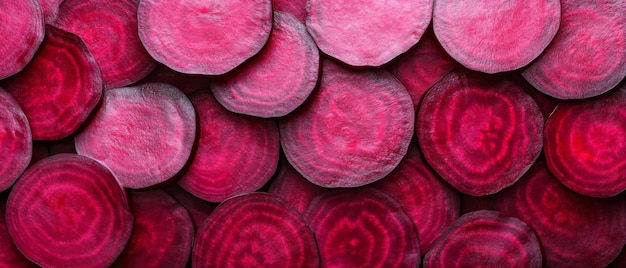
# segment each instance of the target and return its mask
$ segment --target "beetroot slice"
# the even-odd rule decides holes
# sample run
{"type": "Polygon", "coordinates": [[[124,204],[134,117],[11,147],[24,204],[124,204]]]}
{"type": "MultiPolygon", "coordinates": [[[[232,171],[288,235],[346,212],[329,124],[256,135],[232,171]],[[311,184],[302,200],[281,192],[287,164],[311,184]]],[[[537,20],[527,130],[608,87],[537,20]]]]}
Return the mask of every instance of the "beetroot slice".
{"type": "Polygon", "coordinates": [[[546,94],[561,99],[577,99],[597,96],[609,90],[618,84],[626,75],[626,6],[622,0],[584,1],[568,0],[561,0],[562,10],[561,26],[554,40],[539,59],[522,72],[523,76],[536,88],[546,94]]]}
{"type": "Polygon", "coordinates": [[[375,0],[352,1],[314,0],[308,0],[306,27],[321,50],[325,53],[347,64],[355,66],[381,66],[407,50],[417,43],[429,24],[431,19],[433,0],[411,0],[390,2],[375,0]]]}
{"type": "Polygon", "coordinates": [[[31,0],[15,1],[5,0],[0,3],[0,36],[2,36],[2,42],[0,42],[0,80],[8,77],[19,72],[29,63],[42,42],[44,38],[44,24],[42,12],[38,0],[31,0]]]}
{"type": "Polygon", "coordinates": [[[294,168],[310,181],[323,187],[352,187],[361,186],[379,180],[391,172],[406,153],[412,136],[414,121],[414,114],[411,99],[404,86],[385,70],[363,70],[359,71],[347,69],[326,60],[323,64],[322,75],[319,88],[304,105],[293,113],[279,121],[282,147],[287,158],[294,168]]]}
{"type": "Polygon", "coordinates": [[[399,203],[389,195],[381,191],[370,188],[361,188],[359,189],[335,189],[317,196],[310,204],[304,215],[315,234],[319,248],[322,267],[417,267],[420,262],[420,251],[417,233],[414,225],[399,203]]]}
{"type": "Polygon", "coordinates": [[[432,249],[424,258],[424,267],[528,267],[542,267],[542,255],[540,245],[536,235],[525,223],[516,218],[508,217],[501,213],[496,211],[482,210],[466,214],[459,218],[436,243],[432,249]]]}
{"type": "Polygon", "coordinates": [[[39,0],[40,5],[42,10],[44,22],[47,24],[53,24],[53,23],[56,19],[60,6],[63,2],[65,0],[39,0]]]}
{"type": "Polygon", "coordinates": [[[135,218],[132,234],[125,249],[112,267],[167,267],[172,268],[185,267],[190,256],[194,233],[193,223],[188,212],[170,196],[161,189],[141,192],[137,191],[129,191],[129,196],[135,218]]]}
{"type": "Polygon", "coordinates": [[[269,187],[268,192],[276,195],[286,200],[297,209],[300,213],[304,213],[311,200],[326,190],[327,189],[314,184],[307,180],[299,173],[286,161],[282,161],[280,171],[269,187]]]}
{"type": "Polygon", "coordinates": [[[274,121],[246,116],[230,112],[221,106],[213,97],[209,91],[202,90],[192,95],[191,100],[198,114],[199,122],[199,142],[197,150],[191,159],[191,164],[178,182],[185,190],[202,199],[212,202],[221,202],[231,197],[256,191],[260,188],[269,180],[276,170],[279,157],[279,136],[278,129],[274,121]]]}
{"type": "Polygon", "coordinates": [[[274,10],[283,12],[291,14],[295,16],[300,22],[304,24],[306,19],[306,12],[307,0],[273,0],[272,3],[274,10]]]}
{"type": "Polygon", "coordinates": [[[621,254],[608,265],[607,268],[621,268],[626,267],[626,245],[622,250],[621,254]]]}
{"type": "Polygon", "coordinates": [[[218,75],[223,74],[231,70],[259,52],[265,44],[269,37],[272,25],[272,9],[270,0],[236,0],[232,1],[210,0],[205,1],[189,0],[142,0],[139,4],[138,16],[139,30],[139,35],[145,47],[152,57],[158,61],[177,71],[192,74],[218,75]]]}
{"type": "Polygon", "coordinates": [[[84,130],[76,136],[75,141],[76,151],[80,154],[96,159],[112,170],[116,177],[124,187],[137,189],[152,186],[165,181],[171,178],[182,169],[190,156],[195,137],[196,127],[196,117],[191,103],[185,95],[173,86],[159,83],[154,83],[133,87],[127,87],[108,90],[103,93],[103,101],[94,118],[84,130]]]}
{"type": "Polygon", "coordinates": [[[433,27],[437,38],[448,53],[461,64],[470,69],[487,73],[494,73],[515,70],[527,65],[538,56],[548,45],[557,33],[561,16],[560,0],[533,1],[487,0],[465,0],[461,1],[447,0],[435,1],[433,12],[433,27]]]}
{"type": "Polygon", "coordinates": [[[247,63],[227,77],[213,84],[211,88],[216,99],[230,111],[261,117],[277,117],[286,115],[302,104],[314,89],[317,81],[319,69],[319,54],[316,44],[307,32],[305,26],[289,13],[274,12],[274,26],[270,37],[264,49],[251,61],[247,63]]]}
{"type": "Polygon", "coordinates": [[[477,196],[495,193],[517,181],[530,167],[540,154],[542,146],[542,129],[544,118],[539,108],[532,98],[524,92],[523,87],[504,76],[492,76],[464,71],[456,71],[438,81],[425,96],[418,114],[416,130],[420,145],[427,161],[444,179],[461,192],[477,196]]]}
{"type": "Polygon", "coordinates": [[[210,215],[217,205],[216,203],[211,203],[196,197],[188,192],[178,185],[175,184],[164,189],[167,193],[171,196],[188,211],[191,218],[194,226],[197,230],[202,224],[210,215]]]}
{"type": "Polygon", "coordinates": [[[284,200],[274,195],[265,193],[252,193],[230,199],[221,204],[198,231],[193,251],[192,267],[319,267],[319,257],[313,233],[301,215],[284,200]]]}
{"type": "Polygon", "coordinates": [[[0,87],[0,116],[0,148],[2,148],[2,157],[0,157],[0,192],[4,191],[14,184],[18,177],[22,174],[29,164],[31,160],[33,151],[31,131],[29,123],[22,109],[14,98],[10,94],[0,87]]]}
{"type": "Polygon", "coordinates": [[[206,89],[211,81],[210,76],[198,75],[192,75],[180,73],[173,70],[162,64],[158,64],[156,68],[147,76],[143,79],[138,82],[139,84],[160,82],[172,85],[179,89],[183,92],[188,95],[193,93],[201,89],[206,89]]]}
{"type": "Polygon", "coordinates": [[[3,197],[0,206],[0,266],[3,267],[27,268],[31,268],[40,267],[29,261],[19,250],[18,250],[14,244],[12,239],[9,234],[7,227],[6,220],[6,197],[3,197]]]}
{"type": "Polygon", "coordinates": [[[122,251],[131,234],[133,217],[130,211],[125,192],[108,169],[89,158],[73,154],[59,154],[40,161],[28,169],[15,185],[9,195],[6,218],[9,232],[19,250],[32,261],[44,267],[104,267],[109,266],[122,251]]]}

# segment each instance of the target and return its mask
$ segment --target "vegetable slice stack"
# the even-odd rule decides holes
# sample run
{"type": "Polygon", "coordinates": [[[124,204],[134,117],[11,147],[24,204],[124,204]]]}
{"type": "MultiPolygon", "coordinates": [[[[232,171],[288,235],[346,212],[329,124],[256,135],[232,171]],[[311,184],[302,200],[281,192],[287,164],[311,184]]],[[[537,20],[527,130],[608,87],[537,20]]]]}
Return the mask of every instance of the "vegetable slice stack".
{"type": "Polygon", "coordinates": [[[44,38],[44,22],[41,8],[39,4],[38,0],[21,0],[19,1],[5,0],[0,2],[0,35],[3,39],[0,43],[0,80],[1,80],[21,71],[30,61],[38,49],[44,38]]]}
{"type": "Polygon", "coordinates": [[[191,218],[193,222],[195,228],[198,229],[209,216],[218,204],[214,203],[211,203],[201,199],[184,190],[183,188],[176,184],[174,184],[164,189],[167,193],[171,196],[188,211],[191,218]]]}
{"type": "Polygon", "coordinates": [[[268,192],[275,194],[287,201],[297,209],[300,213],[304,213],[310,202],[314,198],[318,195],[327,190],[327,189],[314,184],[307,180],[292,167],[287,161],[283,159],[280,171],[274,179],[269,187],[268,192]]]}
{"type": "Polygon", "coordinates": [[[0,192],[4,191],[14,184],[18,177],[22,174],[29,164],[31,160],[33,151],[33,146],[30,125],[24,113],[18,103],[10,94],[0,87],[0,148],[2,148],[2,155],[0,158],[0,192]]]}

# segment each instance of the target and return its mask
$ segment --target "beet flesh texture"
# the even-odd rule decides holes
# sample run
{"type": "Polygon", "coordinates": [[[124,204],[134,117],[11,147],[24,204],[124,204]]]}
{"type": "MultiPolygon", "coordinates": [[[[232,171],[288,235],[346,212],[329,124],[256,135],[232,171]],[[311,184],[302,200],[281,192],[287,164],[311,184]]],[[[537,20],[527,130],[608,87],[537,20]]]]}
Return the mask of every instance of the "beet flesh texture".
{"type": "Polygon", "coordinates": [[[0,266],[3,267],[26,268],[34,268],[39,267],[27,259],[16,247],[8,231],[6,220],[6,197],[2,197],[2,201],[0,201],[0,266]]]}
{"type": "Polygon", "coordinates": [[[171,196],[188,211],[191,218],[194,226],[196,231],[209,216],[218,204],[208,202],[197,197],[188,192],[178,185],[175,184],[163,189],[171,196]]]}
{"type": "Polygon", "coordinates": [[[63,2],[65,0],[39,0],[40,5],[42,10],[43,19],[46,24],[52,24],[56,19],[60,6],[63,2]]]}
{"type": "Polygon", "coordinates": [[[102,93],[102,82],[98,66],[90,52],[79,37],[51,26],[46,26],[46,37],[40,49],[28,66],[21,72],[7,81],[6,88],[15,98],[23,109],[31,126],[33,140],[58,140],[69,136],[75,132],[97,105],[102,93]]]}
{"type": "Polygon", "coordinates": [[[75,144],[78,154],[88,156],[97,160],[109,168],[124,187],[136,189],[149,187],[163,182],[171,178],[181,170],[190,156],[196,133],[196,116],[191,102],[184,94],[174,87],[166,84],[152,83],[133,87],[126,87],[108,90],[104,91],[102,103],[94,117],[86,127],[75,138],[75,144]]]}
{"type": "Polygon", "coordinates": [[[307,0],[273,0],[272,5],[274,10],[283,12],[291,14],[295,17],[302,23],[304,24],[306,20],[306,13],[307,0]]]}
{"type": "Polygon", "coordinates": [[[273,180],[269,187],[268,192],[276,195],[284,199],[297,209],[301,213],[305,212],[311,200],[323,192],[327,190],[327,189],[314,184],[307,180],[299,173],[284,159],[283,159],[280,170],[276,177],[273,180]]]}
{"type": "Polygon", "coordinates": [[[626,6],[622,0],[584,1],[570,0],[561,0],[562,12],[560,28],[553,41],[539,58],[521,73],[535,88],[546,94],[561,99],[579,99],[597,96],[608,91],[619,83],[626,75],[626,6]]]}
{"type": "Polygon", "coordinates": [[[262,193],[252,193],[232,198],[220,204],[197,232],[192,257],[192,268],[205,267],[319,267],[319,256],[313,233],[302,216],[286,201],[272,194],[262,193]]]}
{"type": "Polygon", "coordinates": [[[405,52],[418,42],[430,22],[433,4],[433,0],[415,0],[397,1],[393,3],[375,0],[354,1],[308,0],[307,7],[306,27],[322,52],[349,65],[356,66],[371,66],[376,67],[387,63],[397,56],[405,52]]]}
{"type": "Polygon", "coordinates": [[[0,81],[19,72],[29,63],[44,39],[44,24],[42,12],[38,0],[31,0],[15,1],[5,0],[0,3],[0,26],[0,35],[3,39],[0,43],[0,81]]]}
{"type": "Polygon", "coordinates": [[[420,146],[428,163],[452,186],[463,193],[478,196],[495,193],[514,183],[526,172],[539,156],[542,148],[542,130],[544,118],[539,108],[532,98],[524,92],[523,87],[504,76],[495,76],[460,70],[449,74],[437,82],[425,95],[418,116],[416,131],[420,146]]]}
{"type": "Polygon", "coordinates": [[[0,192],[1,192],[11,187],[28,166],[31,160],[33,151],[32,138],[30,126],[26,116],[16,100],[6,91],[0,87],[0,116],[0,148],[2,148],[2,157],[0,157],[0,192]]]}
{"type": "Polygon", "coordinates": [[[267,41],[270,35],[272,24],[272,9],[270,0],[254,0],[250,1],[240,0],[231,1],[211,0],[207,1],[195,0],[144,0],[139,3],[138,15],[139,35],[146,49],[154,59],[179,72],[193,74],[220,75],[228,72],[259,52],[267,41]]]}
{"type": "Polygon", "coordinates": [[[319,88],[304,105],[286,117],[280,119],[279,123],[281,144],[287,158],[294,168],[311,182],[323,187],[352,187],[361,186],[383,178],[395,168],[406,153],[413,133],[414,115],[411,99],[404,86],[385,70],[350,70],[327,60],[322,63],[322,74],[319,88]]]}
{"type": "Polygon", "coordinates": [[[133,219],[125,192],[109,170],[92,159],[74,154],[59,154],[41,160],[27,170],[14,186],[8,198],[6,218],[9,232],[19,250],[32,261],[44,267],[67,267],[71,266],[88,267],[105,267],[110,265],[121,253],[131,234],[133,219]]]}

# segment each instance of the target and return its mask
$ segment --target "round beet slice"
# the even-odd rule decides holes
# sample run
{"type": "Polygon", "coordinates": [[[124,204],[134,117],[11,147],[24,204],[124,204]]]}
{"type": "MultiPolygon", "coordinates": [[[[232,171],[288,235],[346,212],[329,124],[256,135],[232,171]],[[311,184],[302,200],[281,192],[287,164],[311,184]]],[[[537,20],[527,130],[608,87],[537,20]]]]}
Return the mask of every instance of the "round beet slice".
{"type": "Polygon", "coordinates": [[[311,200],[323,192],[327,190],[327,189],[314,184],[307,180],[290,165],[287,161],[283,159],[280,171],[269,186],[268,192],[279,196],[287,201],[297,209],[301,213],[305,212],[311,200]]]}
{"type": "Polygon", "coordinates": [[[289,13],[274,12],[274,26],[268,42],[264,49],[254,59],[223,79],[211,85],[211,89],[216,99],[230,111],[261,117],[277,117],[286,115],[301,105],[313,90],[316,85],[319,69],[319,54],[316,44],[307,32],[305,26],[289,13]]]}
{"type": "Polygon", "coordinates": [[[194,226],[197,230],[210,215],[217,205],[216,203],[211,203],[197,197],[188,192],[178,185],[174,184],[164,189],[167,193],[171,196],[188,211],[194,226]]]}
{"type": "Polygon", "coordinates": [[[38,0],[25,0],[17,1],[5,0],[0,2],[0,35],[3,39],[0,43],[0,80],[8,77],[19,72],[29,63],[44,39],[44,22],[41,8],[38,0]]]}
{"type": "Polygon", "coordinates": [[[228,72],[259,52],[263,47],[269,38],[272,26],[272,9],[270,0],[235,0],[231,1],[213,0],[142,0],[139,4],[138,14],[139,36],[145,47],[153,58],[174,70],[185,73],[194,74],[219,75],[228,72]]]}
{"type": "Polygon", "coordinates": [[[309,32],[319,47],[324,53],[352,66],[381,66],[407,50],[417,43],[428,26],[431,19],[433,0],[416,0],[394,1],[364,0],[360,1],[308,0],[307,5],[306,25],[309,32]]]}
{"type": "Polygon", "coordinates": [[[530,167],[538,157],[542,148],[542,132],[544,117],[534,100],[525,92],[523,87],[504,76],[494,76],[466,71],[456,71],[439,80],[425,95],[418,113],[417,136],[426,160],[445,180],[462,193],[478,196],[495,193],[517,181],[530,167]]]}
{"type": "Polygon", "coordinates": [[[561,17],[561,8],[559,0],[532,1],[518,0],[463,0],[459,1],[449,0],[440,0],[435,2],[433,10],[433,27],[437,38],[448,53],[461,64],[470,69],[487,73],[495,73],[515,70],[527,65],[541,54],[556,35],[561,17]]]}
{"type": "Polygon", "coordinates": [[[41,160],[27,170],[15,185],[9,195],[6,218],[9,232],[17,247],[27,258],[44,267],[106,267],[113,263],[122,251],[131,234],[133,218],[123,189],[109,170],[92,159],[74,154],[59,154],[41,160]]]}
{"type": "Polygon", "coordinates": [[[103,94],[103,101],[94,118],[84,130],[75,137],[76,150],[79,154],[91,157],[106,165],[114,174],[124,187],[137,189],[152,186],[170,179],[182,169],[190,156],[196,133],[196,116],[191,102],[181,91],[170,85],[159,83],[150,83],[134,87],[127,87],[107,90],[103,94]]]}
{"type": "Polygon", "coordinates": [[[203,267],[319,267],[319,256],[313,233],[301,215],[286,201],[274,195],[265,193],[252,193],[230,199],[219,205],[202,227],[198,230],[192,256],[192,267],[196,268],[203,267]]]}
{"type": "Polygon", "coordinates": [[[281,144],[287,158],[294,168],[310,181],[323,187],[352,187],[361,186],[383,178],[395,168],[406,153],[412,136],[414,124],[414,112],[411,98],[404,86],[385,70],[351,70],[326,60],[323,64],[321,80],[319,88],[302,107],[279,121],[281,136],[281,144]]]}
{"type": "Polygon", "coordinates": [[[28,166],[32,158],[33,148],[31,132],[30,126],[26,116],[17,102],[7,91],[0,87],[0,116],[0,148],[2,148],[2,155],[0,163],[0,192],[1,192],[11,187],[28,166]]]}

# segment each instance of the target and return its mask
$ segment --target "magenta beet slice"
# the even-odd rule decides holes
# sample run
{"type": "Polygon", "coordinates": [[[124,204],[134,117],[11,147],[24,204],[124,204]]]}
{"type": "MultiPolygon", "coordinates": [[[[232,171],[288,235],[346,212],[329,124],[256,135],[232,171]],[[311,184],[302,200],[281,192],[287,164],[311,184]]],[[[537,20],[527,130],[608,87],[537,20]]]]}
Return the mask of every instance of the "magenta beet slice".
{"type": "Polygon", "coordinates": [[[44,267],[108,267],[122,251],[131,234],[133,217],[131,213],[125,192],[109,170],[90,158],[73,154],[60,154],[41,160],[28,169],[15,185],[9,195],[6,219],[9,232],[19,250],[32,261],[44,267]]]}
{"type": "Polygon", "coordinates": [[[216,203],[211,203],[201,199],[191,194],[178,185],[175,184],[163,189],[171,196],[188,211],[191,218],[193,222],[194,227],[199,228],[202,224],[209,216],[213,211],[217,205],[216,203]]]}
{"type": "Polygon", "coordinates": [[[319,54],[316,44],[307,32],[305,26],[290,14],[279,12],[274,12],[274,25],[268,42],[258,56],[221,80],[211,85],[211,89],[216,99],[230,111],[266,118],[283,116],[300,106],[310,94],[316,85],[319,69],[319,54]]]}
{"type": "Polygon", "coordinates": [[[437,38],[448,53],[461,64],[470,69],[487,73],[495,73],[515,70],[527,65],[542,53],[557,33],[561,16],[560,0],[533,1],[515,0],[464,0],[460,1],[448,0],[435,1],[433,11],[433,27],[437,38]]]}
{"type": "Polygon", "coordinates": [[[319,88],[302,107],[279,121],[281,145],[289,162],[308,180],[323,187],[352,187],[361,186],[383,178],[395,168],[406,153],[413,133],[414,117],[412,101],[404,86],[389,73],[383,70],[351,70],[326,60],[323,64],[321,80],[319,88]]]}
{"type": "Polygon", "coordinates": [[[201,89],[206,89],[210,85],[211,81],[210,76],[198,75],[192,75],[180,73],[173,70],[159,63],[156,68],[147,76],[143,79],[139,81],[140,84],[147,83],[152,83],[157,82],[169,84],[174,86],[179,89],[186,94],[191,94],[201,89]]]}
{"type": "Polygon", "coordinates": [[[134,191],[128,192],[134,217],[133,231],[126,247],[112,267],[158,267],[181,268],[185,267],[190,256],[194,233],[193,223],[188,212],[168,194],[162,190],[158,189],[142,192],[134,191]]]}
{"type": "Polygon", "coordinates": [[[221,202],[231,197],[248,193],[258,190],[272,177],[276,170],[279,157],[279,136],[278,129],[274,121],[267,119],[261,119],[230,112],[221,106],[214,98],[209,91],[201,90],[192,95],[191,100],[199,117],[199,142],[197,150],[191,158],[191,164],[178,182],[185,190],[202,199],[212,202],[221,202]]]}
{"type": "Polygon", "coordinates": [[[530,167],[541,153],[542,143],[542,129],[544,118],[539,108],[532,98],[524,90],[522,86],[504,76],[493,76],[465,71],[458,71],[449,74],[437,82],[424,97],[418,116],[416,128],[417,136],[425,158],[440,175],[455,188],[464,193],[477,196],[495,193],[517,181],[530,167]]]}
{"type": "Polygon", "coordinates": [[[305,23],[306,17],[306,12],[307,0],[272,0],[273,10],[279,11],[291,14],[295,16],[301,23],[305,23]]]}
{"type": "Polygon", "coordinates": [[[32,139],[30,126],[26,116],[18,103],[7,91],[0,87],[0,116],[0,148],[2,148],[2,155],[0,163],[0,192],[1,192],[11,187],[28,166],[31,160],[33,152],[32,139]]]}
{"type": "Polygon", "coordinates": [[[538,90],[548,95],[561,99],[577,99],[598,96],[616,86],[626,75],[626,6],[622,0],[584,1],[570,0],[561,0],[562,11],[561,26],[553,42],[549,45],[544,54],[526,69],[521,74],[538,90]]]}
{"type": "Polygon", "coordinates": [[[213,0],[202,1],[194,0],[142,0],[139,4],[138,16],[139,28],[139,35],[145,47],[153,58],[174,70],[184,73],[195,74],[218,75],[228,72],[259,52],[268,40],[272,25],[272,9],[270,0],[254,0],[250,1],[240,0],[229,1],[213,0]]]}
{"type": "Polygon", "coordinates": [[[442,236],[424,258],[424,267],[528,267],[542,267],[542,255],[540,245],[536,235],[527,224],[516,218],[508,217],[501,213],[496,211],[480,210],[463,215],[442,236]]]}
{"type": "Polygon", "coordinates": [[[20,104],[30,123],[33,140],[57,140],[67,137],[76,131],[87,118],[99,101],[102,91],[102,82],[97,64],[87,48],[78,36],[47,25],[46,30],[46,38],[37,54],[26,68],[7,82],[6,88],[20,104]]]}
{"type": "Polygon", "coordinates": [[[63,2],[65,0],[39,0],[40,5],[42,10],[44,22],[47,24],[53,24],[56,19],[60,6],[63,2]]]}
{"type": "Polygon", "coordinates": [[[192,258],[192,267],[319,267],[319,257],[313,233],[301,215],[286,201],[274,195],[265,193],[252,193],[230,199],[221,204],[197,232],[192,258]]]}
{"type": "Polygon", "coordinates": [[[30,0],[14,1],[6,0],[0,2],[0,36],[2,36],[2,42],[0,42],[0,80],[8,77],[19,72],[29,63],[42,42],[44,38],[44,24],[42,12],[38,0],[30,0]]]}
{"type": "Polygon", "coordinates": [[[16,247],[9,233],[7,228],[6,217],[6,197],[3,197],[0,203],[0,266],[3,267],[28,268],[32,268],[39,267],[27,259],[16,247]]]}
{"type": "Polygon", "coordinates": [[[269,187],[268,192],[276,195],[284,199],[297,209],[301,213],[305,212],[311,200],[323,192],[327,190],[327,189],[314,184],[307,180],[299,173],[286,161],[283,161],[279,172],[272,182],[269,187]]]}
{"type": "Polygon", "coordinates": [[[390,2],[374,0],[354,1],[308,0],[307,9],[306,25],[309,32],[324,53],[352,66],[381,66],[407,50],[417,43],[429,24],[431,19],[433,0],[411,0],[390,2]]]}
{"type": "Polygon", "coordinates": [[[80,154],[96,159],[112,170],[116,177],[124,187],[137,189],[152,186],[170,179],[182,169],[190,156],[196,133],[196,116],[192,105],[188,98],[182,92],[170,85],[159,83],[154,83],[131,87],[127,87],[107,90],[103,94],[103,101],[93,120],[86,127],[75,139],[76,151],[80,154]]]}

